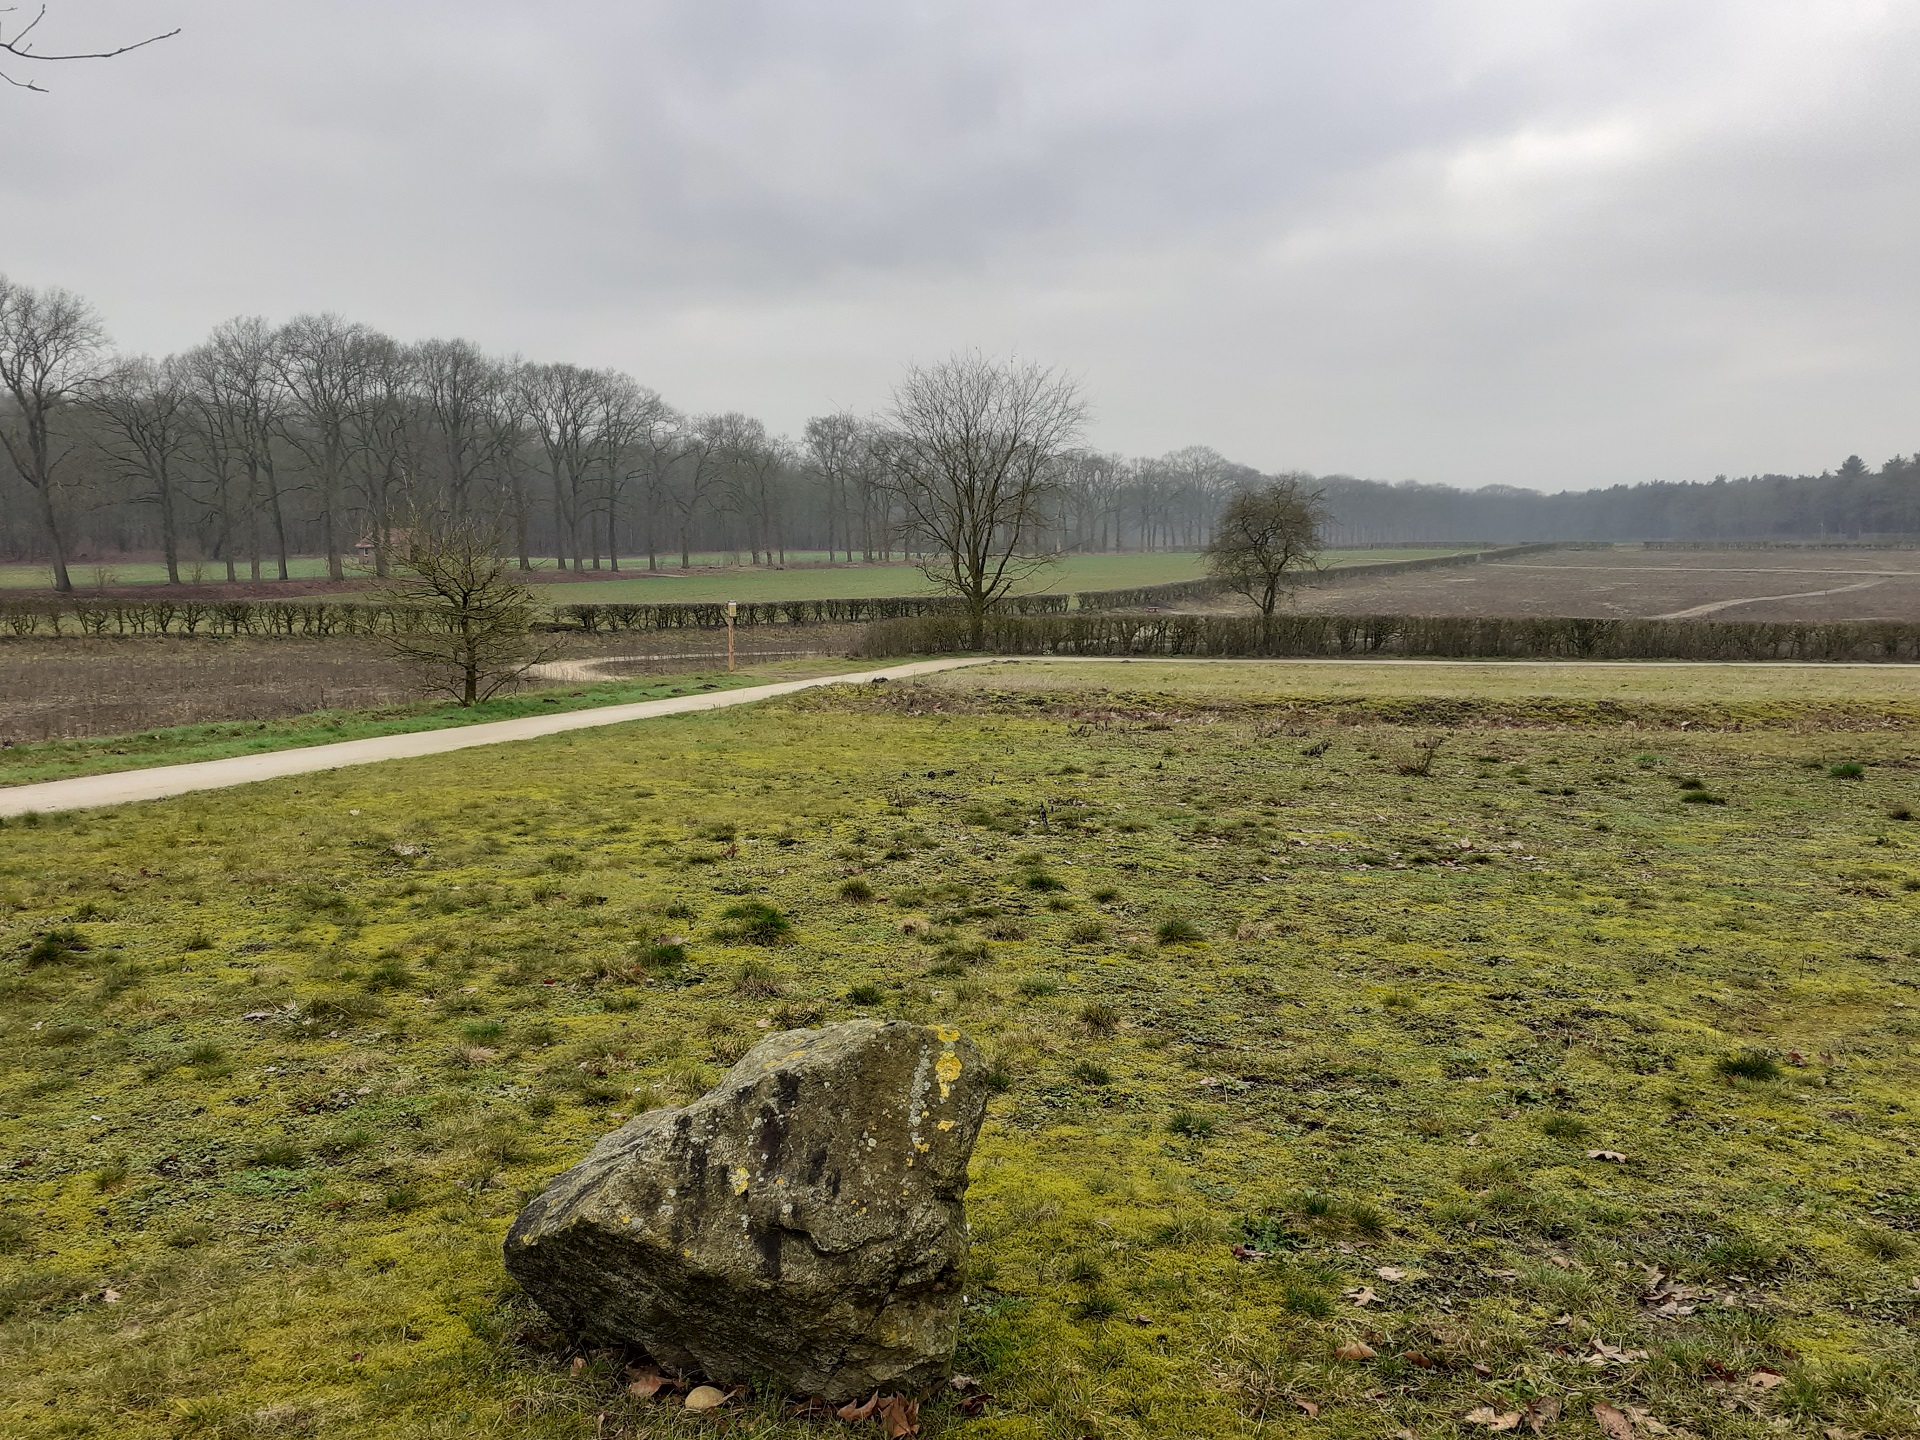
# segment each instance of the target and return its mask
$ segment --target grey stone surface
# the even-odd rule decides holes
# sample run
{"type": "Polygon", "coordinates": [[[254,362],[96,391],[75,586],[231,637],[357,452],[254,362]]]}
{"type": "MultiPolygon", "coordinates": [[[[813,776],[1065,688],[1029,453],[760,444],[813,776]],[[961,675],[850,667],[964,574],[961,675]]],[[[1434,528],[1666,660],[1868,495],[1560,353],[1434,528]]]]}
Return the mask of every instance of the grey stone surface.
{"type": "Polygon", "coordinates": [[[949,1366],[957,1335],[967,1243],[964,1214],[967,1165],[986,1105],[985,1070],[973,1045],[955,1029],[895,1021],[859,1020],[769,1036],[742,1058],[715,1089],[687,1106],[648,1112],[604,1137],[583,1160],[554,1181],[518,1216],[505,1241],[505,1265],[530,1296],[570,1331],[591,1342],[638,1345],[660,1362],[725,1384],[767,1378],[798,1394],[842,1400],[884,1389],[912,1389],[938,1380],[949,1366]]]}

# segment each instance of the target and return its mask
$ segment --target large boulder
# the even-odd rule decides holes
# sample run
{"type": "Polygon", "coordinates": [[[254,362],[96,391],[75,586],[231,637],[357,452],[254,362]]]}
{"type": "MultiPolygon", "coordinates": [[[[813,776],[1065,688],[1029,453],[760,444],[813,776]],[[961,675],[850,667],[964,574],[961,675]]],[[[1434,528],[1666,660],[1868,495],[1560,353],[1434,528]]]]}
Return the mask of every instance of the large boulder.
{"type": "Polygon", "coordinates": [[[638,1345],[664,1365],[729,1383],[766,1378],[796,1393],[840,1401],[881,1389],[910,1389],[936,1381],[949,1367],[957,1335],[967,1238],[963,1203],[968,1161],[986,1105],[985,1070],[974,1047],[955,1029],[895,1021],[859,1020],[771,1035],[746,1054],[715,1089],[688,1106],[650,1111],[611,1133],[525,1207],[504,1242],[506,1266],[534,1301],[587,1342],[638,1345]]]}

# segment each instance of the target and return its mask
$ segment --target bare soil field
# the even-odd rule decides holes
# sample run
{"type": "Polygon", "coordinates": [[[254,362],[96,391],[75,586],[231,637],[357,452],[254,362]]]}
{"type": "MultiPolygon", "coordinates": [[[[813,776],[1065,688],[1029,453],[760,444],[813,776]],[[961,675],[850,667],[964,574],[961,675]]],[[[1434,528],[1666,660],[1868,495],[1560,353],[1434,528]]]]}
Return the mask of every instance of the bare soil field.
{"type": "Polygon", "coordinates": [[[1659,551],[1622,546],[1603,550],[1572,550],[1301,590],[1296,605],[1305,613],[1351,613],[1810,621],[1920,618],[1920,550],[1659,551]]]}
{"type": "MultiPolygon", "coordinates": [[[[27,638],[0,639],[0,744],[118,734],[215,721],[272,720],[323,710],[366,709],[420,701],[427,694],[409,671],[362,638],[105,637],[96,639],[27,638]]],[[[643,635],[554,637],[561,647],[558,670],[529,683],[563,684],[725,665],[725,633],[648,633],[643,635]],[[563,668],[598,661],[597,674],[563,668]]],[[[740,661],[846,653],[856,627],[818,626],[741,632],[740,661]]]]}

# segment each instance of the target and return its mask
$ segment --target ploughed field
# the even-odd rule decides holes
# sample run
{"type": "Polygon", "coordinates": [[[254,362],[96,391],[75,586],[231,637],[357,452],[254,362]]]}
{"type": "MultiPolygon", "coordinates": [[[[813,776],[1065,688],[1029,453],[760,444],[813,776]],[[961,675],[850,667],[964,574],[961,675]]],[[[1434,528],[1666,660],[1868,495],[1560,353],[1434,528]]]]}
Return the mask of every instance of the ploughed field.
{"type": "Polygon", "coordinates": [[[498,1242],[523,1200],[628,1114],[698,1094],[767,1030],[868,1013],[959,1023],[987,1050],[996,1094],[972,1167],[973,1258],[958,1366],[993,1396],[976,1420],[936,1397],[921,1412],[926,1433],[992,1436],[1451,1435],[1538,1422],[1546,1434],[1615,1435],[1920,1435],[1920,1207],[1913,1113],[1920,998],[1920,761],[1910,757],[1920,681],[1904,670],[1024,663],[8,826],[0,844],[0,1431],[17,1436],[574,1436],[822,1433],[775,1397],[740,1396],[715,1421],[626,1393],[619,1355],[576,1353],[504,1278],[498,1242]]]}
{"type": "Polygon", "coordinates": [[[1633,545],[1596,550],[1566,550],[1300,590],[1297,607],[1308,613],[1668,618],[1753,621],[1920,620],[1920,551],[1873,550],[1649,550],[1633,545]]]}

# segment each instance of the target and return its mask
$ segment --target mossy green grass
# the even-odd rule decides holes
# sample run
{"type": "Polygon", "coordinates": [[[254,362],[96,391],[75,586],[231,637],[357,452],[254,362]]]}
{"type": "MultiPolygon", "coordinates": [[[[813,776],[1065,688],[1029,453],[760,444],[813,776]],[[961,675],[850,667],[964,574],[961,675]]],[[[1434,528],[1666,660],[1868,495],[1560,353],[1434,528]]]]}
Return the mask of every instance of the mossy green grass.
{"type": "Polygon", "coordinates": [[[619,1355],[575,1351],[506,1281],[497,1246],[523,1200],[626,1115],[697,1093],[768,1029],[874,1013],[962,1024],[983,1046],[995,1095],[972,1169],[973,1258],[958,1365],[994,1396],[975,1420],[938,1396],[921,1413],[926,1433],[1005,1436],[1480,1434],[1464,1416],[1561,1402],[1553,1433],[1593,1437],[1595,1402],[1698,1437],[1920,1436],[1915,1045],[1920,1023],[1920,836],[1910,722],[1848,720],[1821,696],[1773,697],[1764,724],[1710,671],[1638,711],[1631,675],[1602,697],[1629,709],[1546,715],[1515,692],[1438,732],[1389,676],[1371,708],[1303,692],[1302,670],[1223,666],[1090,691],[1090,667],[1032,665],[810,694],[754,707],[6,825],[0,862],[0,1432],[27,1437],[820,1435],[777,1396],[742,1395],[709,1419],[626,1393],[619,1355]],[[1445,740],[1423,776],[1400,767],[1438,733],[1445,740]],[[1683,804],[1696,778],[1727,804],[1683,804]]]}

